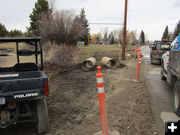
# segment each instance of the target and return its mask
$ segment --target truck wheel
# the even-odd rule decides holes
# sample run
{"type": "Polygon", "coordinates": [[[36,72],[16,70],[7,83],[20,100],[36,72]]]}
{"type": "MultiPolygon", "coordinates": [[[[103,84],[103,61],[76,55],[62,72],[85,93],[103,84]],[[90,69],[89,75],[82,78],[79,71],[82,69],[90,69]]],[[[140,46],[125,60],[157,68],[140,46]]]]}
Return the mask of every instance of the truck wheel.
{"type": "Polygon", "coordinates": [[[166,80],[166,78],[163,73],[164,69],[165,71],[164,66],[164,61],[162,59],[161,68],[161,80],[166,80]]]}
{"type": "Polygon", "coordinates": [[[37,119],[36,124],[38,132],[39,133],[46,133],[48,130],[49,123],[48,116],[48,111],[46,101],[46,99],[41,99],[36,101],[37,107],[37,119]]]}
{"type": "Polygon", "coordinates": [[[163,64],[162,63],[161,59],[159,59],[159,65],[163,64]]]}
{"type": "Polygon", "coordinates": [[[174,90],[175,84],[177,80],[177,78],[173,75],[171,74],[170,87],[171,90],[174,90]]]}
{"type": "Polygon", "coordinates": [[[151,57],[151,64],[153,64],[153,61],[151,57]]]}
{"type": "Polygon", "coordinates": [[[178,81],[180,80],[176,81],[174,88],[173,96],[174,100],[173,98],[174,102],[174,110],[177,115],[180,116],[180,81],[178,81]]]}
{"type": "Polygon", "coordinates": [[[163,73],[163,69],[161,69],[161,80],[166,80],[166,78],[163,73]]]}

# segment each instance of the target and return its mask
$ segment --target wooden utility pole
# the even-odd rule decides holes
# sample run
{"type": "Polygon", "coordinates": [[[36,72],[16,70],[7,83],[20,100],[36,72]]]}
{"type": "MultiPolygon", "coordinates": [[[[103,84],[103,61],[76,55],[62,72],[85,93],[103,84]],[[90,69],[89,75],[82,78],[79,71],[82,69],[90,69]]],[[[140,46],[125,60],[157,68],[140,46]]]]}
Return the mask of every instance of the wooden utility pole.
{"type": "Polygon", "coordinates": [[[123,35],[123,39],[122,52],[122,60],[125,60],[125,53],[126,39],[126,32],[127,18],[127,10],[128,0],[125,0],[125,5],[124,18],[124,26],[123,35]]]}
{"type": "Polygon", "coordinates": [[[90,55],[90,46],[89,41],[90,37],[90,33],[88,33],[88,48],[87,51],[88,49],[87,53],[89,57],[90,55]]]}

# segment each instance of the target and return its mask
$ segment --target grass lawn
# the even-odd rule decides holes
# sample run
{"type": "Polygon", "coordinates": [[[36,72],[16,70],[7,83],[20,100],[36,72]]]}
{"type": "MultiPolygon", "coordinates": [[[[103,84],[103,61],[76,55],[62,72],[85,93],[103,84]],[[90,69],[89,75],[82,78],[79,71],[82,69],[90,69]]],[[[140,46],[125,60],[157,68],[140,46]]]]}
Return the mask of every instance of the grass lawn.
{"type": "MultiPolygon", "coordinates": [[[[14,42],[12,43],[0,43],[0,49],[8,49],[6,48],[10,49],[13,49],[13,51],[11,52],[16,53],[16,43],[14,42]]],[[[19,43],[19,49],[21,49],[25,47],[26,45],[23,43],[19,43]]]]}
{"type": "MultiPolygon", "coordinates": [[[[89,46],[82,47],[78,47],[78,48],[80,52],[80,62],[81,62],[86,59],[90,57],[94,57],[96,52],[114,52],[118,54],[116,55],[120,58],[118,59],[121,59],[122,50],[120,46],[116,45],[91,45],[88,47],[89,46]]],[[[126,54],[128,53],[132,54],[131,53],[135,51],[133,51],[135,47],[133,46],[129,46],[126,52],[126,54]]]]}
{"type": "MultiPolygon", "coordinates": [[[[87,46],[83,47],[85,46],[79,46],[78,48],[80,56],[78,62],[81,62],[90,57],[95,57],[95,56],[97,52],[99,56],[99,52],[101,54],[100,57],[101,59],[101,56],[106,56],[106,53],[112,52],[112,53],[120,59],[121,59],[122,51],[121,47],[117,45],[90,45],[89,47],[87,46]]],[[[5,44],[0,44],[0,49],[7,48],[13,48],[13,53],[16,53],[16,45],[13,43],[7,43],[5,44]]],[[[134,54],[134,48],[136,47],[132,46],[128,46],[128,49],[126,49],[126,54],[134,54]]],[[[19,49],[23,48],[25,45],[21,43],[19,47],[19,49]]],[[[20,59],[24,61],[24,59],[26,60],[28,59],[24,57],[20,59]]],[[[45,57],[45,50],[44,52],[44,59],[45,57]]],[[[30,60],[32,58],[31,56],[30,60]]]]}

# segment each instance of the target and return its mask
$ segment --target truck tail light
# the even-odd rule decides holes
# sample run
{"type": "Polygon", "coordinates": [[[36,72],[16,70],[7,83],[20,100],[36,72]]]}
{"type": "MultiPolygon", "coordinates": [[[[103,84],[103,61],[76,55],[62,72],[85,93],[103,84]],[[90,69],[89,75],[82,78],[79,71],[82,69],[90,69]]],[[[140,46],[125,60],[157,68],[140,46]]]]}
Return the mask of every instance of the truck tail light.
{"type": "Polygon", "coordinates": [[[46,82],[45,85],[45,95],[48,96],[49,95],[48,86],[48,82],[46,82]]]}

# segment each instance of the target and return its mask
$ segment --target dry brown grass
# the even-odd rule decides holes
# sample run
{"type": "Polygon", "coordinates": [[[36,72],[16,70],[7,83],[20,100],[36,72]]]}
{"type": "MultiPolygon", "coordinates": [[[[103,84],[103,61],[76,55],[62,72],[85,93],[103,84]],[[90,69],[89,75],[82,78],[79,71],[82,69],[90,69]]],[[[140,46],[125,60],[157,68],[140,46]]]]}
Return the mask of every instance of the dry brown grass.
{"type": "Polygon", "coordinates": [[[72,46],[60,46],[55,45],[51,46],[51,47],[49,51],[47,51],[46,58],[46,62],[50,63],[51,64],[57,64],[62,67],[69,67],[73,65],[78,63],[79,55],[79,53],[76,47],[72,46]]]}
{"type": "MultiPolygon", "coordinates": [[[[89,57],[95,57],[96,53],[110,52],[114,52],[117,57],[119,57],[119,59],[121,59],[122,51],[121,47],[117,45],[91,45],[88,47],[89,46],[81,47],[78,48],[80,52],[80,57],[79,62],[81,62],[89,57]],[[88,50],[89,47],[89,52],[88,50]]],[[[128,48],[126,50],[126,54],[132,54],[130,55],[134,54],[134,48],[136,47],[132,46],[128,46],[128,48]]]]}

